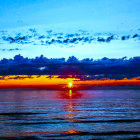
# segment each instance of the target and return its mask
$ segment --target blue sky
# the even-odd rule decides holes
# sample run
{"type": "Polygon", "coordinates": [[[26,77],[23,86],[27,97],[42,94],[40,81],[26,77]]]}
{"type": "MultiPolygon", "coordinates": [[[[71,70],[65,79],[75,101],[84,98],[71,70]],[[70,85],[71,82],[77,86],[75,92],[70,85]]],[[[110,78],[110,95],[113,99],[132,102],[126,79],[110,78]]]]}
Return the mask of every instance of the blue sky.
{"type": "MultiPolygon", "coordinates": [[[[55,32],[58,27],[58,32],[65,32],[66,30],[71,31],[75,33],[80,29],[90,31],[97,33],[103,32],[117,34],[120,36],[125,34],[125,31],[128,31],[127,34],[133,36],[138,29],[140,29],[140,0],[0,0],[0,30],[5,30],[9,31],[14,28],[18,32],[19,27],[25,27],[26,30],[31,27],[45,27],[45,31],[51,29],[55,32]]],[[[127,41],[113,41],[107,44],[103,43],[81,45],[79,46],[75,44],[73,48],[68,47],[61,47],[57,45],[46,48],[48,47],[26,44],[28,45],[16,44],[6,44],[6,42],[0,43],[0,50],[4,49],[9,50],[7,49],[13,48],[11,49],[19,48],[19,51],[11,51],[13,52],[4,51],[0,57],[1,58],[5,57],[10,58],[19,53],[27,57],[32,57],[39,56],[43,54],[47,57],[63,57],[67,58],[72,55],[74,55],[79,58],[83,58],[88,57],[92,58],[113,57],[122,57],[127,56],[129,57],[138,56],[140,49],[139,44],[139,40],[131,39],[127,41]],[[33,53],[31,54],[31,50],[33,53]]],[[[7,36],[12,35],[7,32],[7,36]]],[[[22,34],[26,33],[23,30],[22,34]]]]}
{"type": "Polygon", "coordinates": [[[76,27],[97,30],[116,30],[120,29],[121,30],[128,29],[139,28],[140,22],[140,0],[0,0],[0,29],[7,28],[11,28],[15,27],[33,25],[52,24],[61,26],[76,27]]]}

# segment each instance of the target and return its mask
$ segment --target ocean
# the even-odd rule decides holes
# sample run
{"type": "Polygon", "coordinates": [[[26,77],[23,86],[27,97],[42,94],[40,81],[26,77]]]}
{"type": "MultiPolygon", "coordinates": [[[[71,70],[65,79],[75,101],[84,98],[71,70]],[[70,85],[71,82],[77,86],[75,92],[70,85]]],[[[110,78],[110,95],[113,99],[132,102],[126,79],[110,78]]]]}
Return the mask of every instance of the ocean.
{"type": "Polygon", "coordinates": [[[69,90],[65,91],[57,90],[35,89],[1,89],[0,92],[0,139],[81,139],[123,139],[140,138],[140,89],[109,89],[83,90],[75,91],[69,90]]]}

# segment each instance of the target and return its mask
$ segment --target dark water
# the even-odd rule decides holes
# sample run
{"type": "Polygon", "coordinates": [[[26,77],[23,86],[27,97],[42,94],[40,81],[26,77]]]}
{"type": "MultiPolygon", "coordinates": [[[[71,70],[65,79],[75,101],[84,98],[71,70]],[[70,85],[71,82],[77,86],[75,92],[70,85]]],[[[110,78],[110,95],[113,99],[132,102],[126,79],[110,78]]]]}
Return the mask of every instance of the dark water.
{"type": "Polygon", "coordinates": [[[19,139],[25,138],[34,139],[121,139],[136,138],[140,138],[140,90],[96,90],[70,91],[36,90],[0,90],[0,138],[3,139],[7,138],[12,139],[18,138],[19,139]]]}

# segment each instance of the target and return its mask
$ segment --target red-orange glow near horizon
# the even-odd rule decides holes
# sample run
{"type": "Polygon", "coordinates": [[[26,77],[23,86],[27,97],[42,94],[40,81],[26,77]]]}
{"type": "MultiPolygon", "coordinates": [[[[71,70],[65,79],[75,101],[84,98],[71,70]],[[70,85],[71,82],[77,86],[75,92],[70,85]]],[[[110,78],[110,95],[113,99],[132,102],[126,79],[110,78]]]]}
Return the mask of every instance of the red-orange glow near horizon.
{"type": "MultiPolygon", "coordinates": [[[[100,80],[82,80],[79,78],[74,78],[74,76],[70,76],[63,78],[59,75],[9,75],[7,76],[0,76],[0,88],[36,88],[61,89],[82,89],[86,87],[104,85],[140,85],[140,77],[137,77],[129,79],[125,78],[121,80],[110,79],[100,80]]],[[[88,75],[87,77],[89,77],[88,75]]]]}

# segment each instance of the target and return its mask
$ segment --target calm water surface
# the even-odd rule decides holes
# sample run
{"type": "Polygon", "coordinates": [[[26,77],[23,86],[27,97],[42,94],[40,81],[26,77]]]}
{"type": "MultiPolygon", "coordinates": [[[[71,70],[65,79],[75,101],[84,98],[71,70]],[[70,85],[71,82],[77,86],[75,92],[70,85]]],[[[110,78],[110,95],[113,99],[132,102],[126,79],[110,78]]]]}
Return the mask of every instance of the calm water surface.
{"type": "Polygon", "coordinates": [[[31,89],[17,90],[0,90],[0,138],[3,139],[7,138],[10,139],[16,138],[21,139],[21,138],[38,139],[121,139],[136,138],[140,138],[140,90],[126,90],[86,90],[76,91],[68,90],[70,91],[38,90],[31,89]]]}

